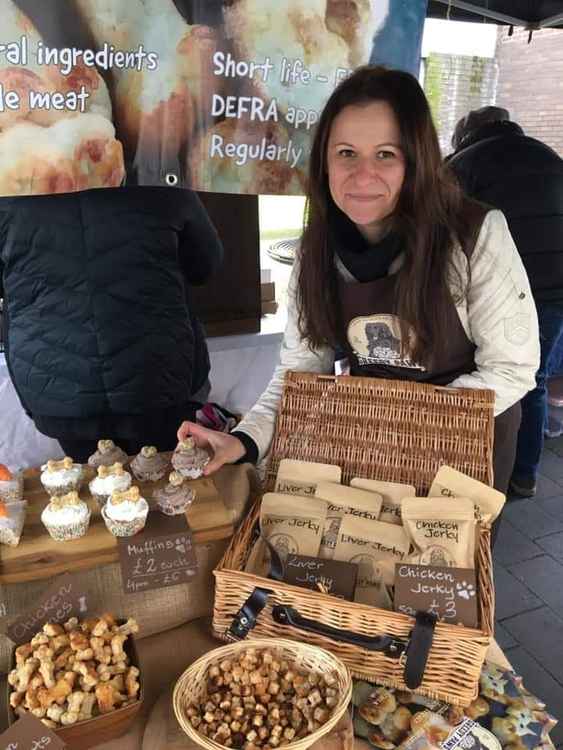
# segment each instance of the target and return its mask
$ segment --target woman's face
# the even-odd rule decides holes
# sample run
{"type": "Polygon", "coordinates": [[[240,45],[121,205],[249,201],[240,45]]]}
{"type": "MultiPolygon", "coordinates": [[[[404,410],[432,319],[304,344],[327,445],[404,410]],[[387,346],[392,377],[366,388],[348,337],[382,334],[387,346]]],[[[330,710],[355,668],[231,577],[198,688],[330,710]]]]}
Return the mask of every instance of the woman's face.
{"type": "Polygon", "coordinates": [[[375,241],[381,236],[383,221],[394,213],[405,177],[405,160],[401,145],[400,131],[394,112],[386,101],[374,101],[365,105],[346,106],[334,119],[328,140],[327,159],[329,186],[332,197],[337,206],[354,222],[362,234],[370,241],[375,241]]]}

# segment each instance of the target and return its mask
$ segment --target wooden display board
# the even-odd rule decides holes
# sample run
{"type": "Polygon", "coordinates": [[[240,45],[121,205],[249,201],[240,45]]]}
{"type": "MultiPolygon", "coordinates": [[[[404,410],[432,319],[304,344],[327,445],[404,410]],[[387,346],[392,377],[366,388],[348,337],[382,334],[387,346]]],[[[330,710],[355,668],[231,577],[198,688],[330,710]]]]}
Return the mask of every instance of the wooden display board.
{"type": "MultiPolygon", "coordinates": [[[[0,583],[5,584],[26,582],[50,578],[66,571],[86,570],[118,561],[117,539],[107,530],[97,504],[91,497],[86,485],[79,494],[88,504],[92,513],[89,530],[85,536],[74,541],[57,542],[50,537],[40,519],[41,512],[50,501],[39,480],[40,469],[31,469],[25,472],[24,495],[28,503],[24,530],[19,545],[15,547],[3,545],[0,550],[0,583]]],[[[196,544],[230,537],[234,532],[231,516],[212,479],[202,478],[190,482],[190,487],[195,491],[196,499],[186,514],[196,544]]],[[[142,496],[153,506],[152,494],[154,490],[165,485],[167,478],[157,482],[133,482],[140,488],[142,496]]],[[[88,476],[87,483],[95,476],[94,470],[85,466],[88,476]]]]}

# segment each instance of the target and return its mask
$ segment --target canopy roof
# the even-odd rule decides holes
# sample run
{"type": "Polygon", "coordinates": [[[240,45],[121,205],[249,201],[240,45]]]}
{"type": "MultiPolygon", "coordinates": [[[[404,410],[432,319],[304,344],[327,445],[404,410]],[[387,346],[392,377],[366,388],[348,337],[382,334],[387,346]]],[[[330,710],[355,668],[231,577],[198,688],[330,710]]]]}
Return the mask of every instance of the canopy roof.
{"type": "Polygon", "coordinates": [[[433,18],[447,18],[458,21],[481,21],[485,19],[492,22],[506,25],[523,26],[532,30],[550,27],[563,27],[563,0],[429,0],[427,16],[433,18]]]}

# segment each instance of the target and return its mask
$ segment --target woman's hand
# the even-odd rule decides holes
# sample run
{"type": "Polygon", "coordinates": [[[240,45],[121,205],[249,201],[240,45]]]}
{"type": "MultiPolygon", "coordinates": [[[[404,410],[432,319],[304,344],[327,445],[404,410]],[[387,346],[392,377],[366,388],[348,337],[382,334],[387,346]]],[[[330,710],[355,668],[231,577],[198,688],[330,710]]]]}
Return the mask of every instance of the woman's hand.
{"type": "Polygon", "coordinates": [[[177,434],[179,442],[191,436],[198,447],[206,449],[213,454],[210,461],[202,471],[205,476],[212,474],[225,464],[233,464],[245,455],[246,450],[242,442],[236,436],[212,430],[189,421],[184,421],[178,430],[177,434]]]}

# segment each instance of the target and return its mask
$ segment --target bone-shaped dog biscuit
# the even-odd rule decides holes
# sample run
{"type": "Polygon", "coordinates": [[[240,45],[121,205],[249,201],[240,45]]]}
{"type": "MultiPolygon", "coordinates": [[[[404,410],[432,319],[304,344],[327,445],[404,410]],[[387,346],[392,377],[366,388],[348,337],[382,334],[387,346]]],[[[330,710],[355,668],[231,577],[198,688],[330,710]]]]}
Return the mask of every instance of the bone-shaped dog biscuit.
{"type": "Polygon", "coordinates": [[[154,446],[144,446],[141,450],[141,454],[146,458],[150,458],[155,456],[156,455],[158,451],[156,447],[154,446]]]}
{"type": "Polygon", "coordinates": [[[114,442],[108,439],[98,440],[97,446],[99,453],[104,454],[110,452],[115,446],[114,442]]]}
{"type": "Polygon", "coordinates": [[[107,466],[102,465],[98,467],[97,471],[98,477],[102,478],[106,478],[111,475],[124,475],[123,464],[119,462],[115,462],[113,465],[107,466]]]}
{"type": "Polygon", "coordinates": [[[138,487],[132,486],[129,490],[120,492],[116,491],[112,493],[111,500],[112,504],[119,504],[127,501],[134,502],[138,502],[140,499],[140,492],[138,487]]]}
{"type": "Polygon", "coordinates": [[[189,437],[179,442],[178,446],[178,450],[182,452],[190,452],[194,451],[195,445],[194,439],[191,437],[189,437]]]}
{"type": "Polygon", "coordinates": [[[61,460],[48,460],[47,465],[47,471],[52,473],[58,471],[72,469],[73,467],[73,459],[67,456],[66,456],[61,460]]]}
{"type": "Polygon", "coordinates": [[[184,481],[184,476],[180,473],[176,471],[172,471],[169,476],[169,483],[174,486],[177,487],[182,485],[184,481]]]}
{"type": "Polygon", "coordinates": [[[79,497],[78,493],[75,490],[64,495],[60,496],[55,496],[51,499],[50,503],[51,507],[55,510],[61,510],[67,507],[77,506],[82,502],[79,497]]]}

